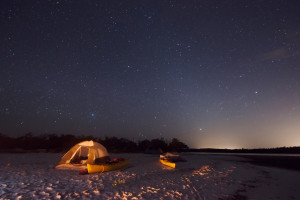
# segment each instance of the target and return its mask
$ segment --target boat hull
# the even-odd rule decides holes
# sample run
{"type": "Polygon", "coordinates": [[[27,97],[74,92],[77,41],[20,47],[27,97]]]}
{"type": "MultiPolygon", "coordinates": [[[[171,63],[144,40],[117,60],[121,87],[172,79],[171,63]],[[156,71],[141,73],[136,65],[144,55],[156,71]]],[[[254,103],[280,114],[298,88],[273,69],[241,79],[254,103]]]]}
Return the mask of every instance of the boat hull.
{"type": "Polygon", "coordinates": [[[172,168],[175,168],[176,167],[176,163],[168,162],[170,161],[166,160],[160,159],[160,162],[163,164],[172,168]]]}
{"type": "Polygon", "coordinates": [[[88,173],[96,173],[117,170],[122,168],[128,165],[130,160],[131,159],[126,159],[126,160],[121,162],[109,164],[99,165],[91,164],[87,164],[87,167],[88,173]]]}

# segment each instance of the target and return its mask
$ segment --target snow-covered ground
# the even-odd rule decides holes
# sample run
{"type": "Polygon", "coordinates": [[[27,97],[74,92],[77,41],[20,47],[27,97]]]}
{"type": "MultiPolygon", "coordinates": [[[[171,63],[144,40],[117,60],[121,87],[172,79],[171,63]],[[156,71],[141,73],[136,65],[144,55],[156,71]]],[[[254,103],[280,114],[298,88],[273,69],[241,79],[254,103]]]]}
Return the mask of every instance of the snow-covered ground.
{"type": "Polygon", "coordinates": [[[240,157],[220,155],[195,155],[187,154],[183,157],[188,161],[179,166],[179,169],[172,169],[159,163],[157,155],[135,154],[114,154],[110,156],[113,158],[131,158],[131,163],[128,168],[116,171],[95,174],[79,175],[78,171],[55,170],[54,167],[63,154],[0,154],[0,199],[296,199],[300,197],[299,183],[300,177],[300,172],[288,170],[253,165],[246,162],[237,162],[245,159],[240,157]]]}

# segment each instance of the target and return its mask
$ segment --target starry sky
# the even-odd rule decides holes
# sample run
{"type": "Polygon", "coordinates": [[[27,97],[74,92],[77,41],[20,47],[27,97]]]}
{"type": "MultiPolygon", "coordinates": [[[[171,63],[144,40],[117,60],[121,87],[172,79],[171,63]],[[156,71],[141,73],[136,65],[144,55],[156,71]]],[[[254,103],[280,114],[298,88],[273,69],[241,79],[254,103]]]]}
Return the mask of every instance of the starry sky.
{"type": "Polygon", "coordinates": [[[124,137],[135,141],[162,137],[168,140],[175,137],[195,148],[247,148],[289,146],[300,146],[300,1],[292,0],[273,1],[253,0],[239,1],[189,0],[147,1],[143,0],[101,1],[87,0],[83,1],[57,0],[39,1],[5,0],[1,3],[0,60],[0,132],[12,136],[19,136],[29,132],[38,134],[49,133],[83,135],[93,135],[99,137],[111,136],[124,137]]]}

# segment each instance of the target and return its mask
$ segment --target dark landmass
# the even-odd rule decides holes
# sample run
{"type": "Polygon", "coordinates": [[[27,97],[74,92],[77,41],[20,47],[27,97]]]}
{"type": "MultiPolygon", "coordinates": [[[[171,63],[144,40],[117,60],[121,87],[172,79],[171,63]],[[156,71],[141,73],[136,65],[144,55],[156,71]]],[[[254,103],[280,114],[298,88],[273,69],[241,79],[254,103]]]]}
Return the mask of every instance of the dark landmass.
{"type": "Polygon", "coordinates": [[[11,153],[48,152],[64,152],[68,151],[71,147],[80,142],[90,140],[96,141],[105,146],[108,151],[112,153],[130,153],[134,152],[153,153],[160,153],[170,151],[179,151],[182,149],[188,149],[188,146],[174,137],[169,143],[164,138],[148,140],[144,140],[136,142],[129,140],[125,138],[109,137],[101,138],[93,136],[79,136],[69,135],[45,134],[36,136],[31,133],[28,133],[22,136],[14,138],[0,133],[0,153],[11,153]]]}
{"type": "Polygon", "coordinates": [[[239,155],[239,157],[241,157],[249,159],[249,161],[241,161],[244,162],[249,162],[253,164],[264,166],[281,168],[286,169],[295,170],[300,171],[300,156],[276,156],[258,155],[239,155]]]}
{"type": "Polygon", "coordinates": [[[182,151],[192,152],[196,152],[215,153],[241,153],[260,154],[300,154],[300,147],[298,146],[294,147],[286,147],[268,148],[249,149],[215,149],[211,148],[195,149],[185,149],[182,151]]]}
{"type": "Polygon", "coordinates": [[[66,135],[49,134],[35,135],[28,133],[19,137],[11,137],[0,133],[0,152],[12,153],[41,152],[65,152],[73,146],[81,141],[92,140],[100,143],[106,147],[109,152],[116,153],[133,153],[137,152],[150,153],[159,153],[171,151],[182,152],[192,152],[215,153],[233,153],[266,154],[300,154],[300,147],[285,147],[271,148],[249,149],[215,149],[211,148],[195,149],[190,148],[185,144],[174,137],[169,143],[164,138],[148,140],[144,140],[135,142],[126,138],[108,137],[103,138],[92,136],[76,136],[68,134],[66,135]]]}

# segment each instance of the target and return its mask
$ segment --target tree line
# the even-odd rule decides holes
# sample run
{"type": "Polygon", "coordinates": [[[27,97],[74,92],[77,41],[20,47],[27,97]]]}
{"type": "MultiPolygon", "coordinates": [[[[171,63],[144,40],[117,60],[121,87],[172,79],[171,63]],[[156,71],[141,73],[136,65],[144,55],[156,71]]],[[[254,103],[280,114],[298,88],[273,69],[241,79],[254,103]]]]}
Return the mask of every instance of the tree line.
{"type": "Polygon", "coordinates": [[[168,142],[163,138],[148,140],[147,139],[135,142],[126,138],[108,137],[101,138],[93,136],[78,136],[67,134],[57,135],[59,134],[46,134],[34,136],[31,132],[19,137],[11,137],[0,133],[0,152],[62,152],[66,152],[73,146],[81,141],[92,140],[98,142],[106,147],[109,152],[116,153],[122,152],[127,153],[137,152],[152,153],[166,152],[170,151],[185,152],[197,152],[220,153],[275,153],[279,154],[283,153],[290,154],[300,154],[300,147],[284,147],[270,148],[244,149],[215,149],[211,148],[193,149],[189,148],[187,145],[175,138],[168,142]]]}
{"type": "Polygon", "coordinates": [[[57,135],[59,134],[45,134],[36,136],[31,133],[28,133],[22,136],[18,137],[11,137],[0,133],[0,151],[3,152],[65,152],[77,143],[88,140],[92,140],[98,142],[106,147],[109,152],[116,152],[114,153],[123,152],[147,152],[151,153],[159,150],[163,152],[172,151],[181,151],[184,149],[188,149],[188,146],[176,138],[172,138],[171,142],[167,142],[164,138],[148,140],[146,139],[141,141],[135,142],[125,138],[111,137],[106,137],[103,139],[93,136],[78,136],[67,134],[57,135]]]}

